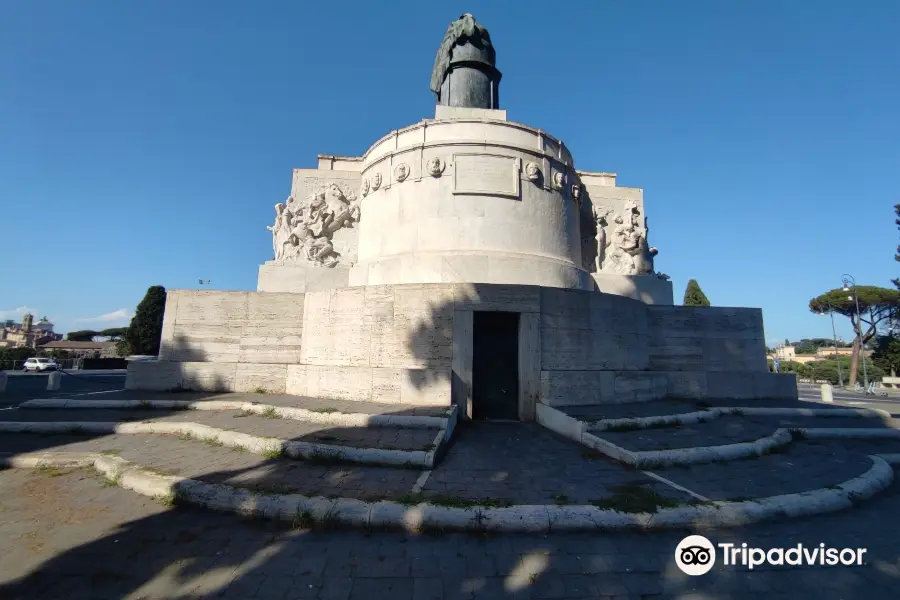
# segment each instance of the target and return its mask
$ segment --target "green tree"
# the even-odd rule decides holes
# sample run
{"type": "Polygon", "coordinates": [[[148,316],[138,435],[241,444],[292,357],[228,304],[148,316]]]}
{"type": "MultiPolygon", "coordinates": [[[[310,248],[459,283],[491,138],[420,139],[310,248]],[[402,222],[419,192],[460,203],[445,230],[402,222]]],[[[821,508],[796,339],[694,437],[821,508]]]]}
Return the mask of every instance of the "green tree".
{"type": "Polygon", "coordinates": [[[84,341],[88,342],[93,340],[94,337],[101,335],[99,332],[91,330],[79,330],[77,331],[69,332],[66,337],[67,340],[72,341],[84,341]]]}
{"type": "Polygon", "coordinates": [[[854,298],[854,290],[844,291],[840,288],[833,289],[810,300],[809,309],[816,314],[830,310],[849,318],[855,332],[859,332],[853,342],[849,378],[849,383],[852,387],[856,382],[859,368],[860,348],[869,343],[875,336],[879,327],[886,323],[900,306],[900,291],[872,286],[856,286],[855,291],[859,301],[859,314],[857,314],[854,298]]]}
{"type": "Polygon", "coordinates": [[[893,377],[897,371],[900,371],[900,337],[892,334],[888,335],[879,336],[875,339],[874,350],[871,361],[884,371],[890,373],[893,377]]]}
{"type": "Polygon", "coordinates": [[[166,297],[165,287],[156,285],[149,288],[137,308],[125,335],[128,353],[143,355],[158,355],[159,351],[166,297]]]}
{"type": "Polygon", "coordinates": [[[125,336],[128,328],[126,327],[118,327],[116,328],[110,328],[102,330],[98,335],[107,337],[111,338],[111,341],[117,341],[125,336]]]}
{"type": "Polygon", "coordinates": [[[683,304],[685,306],[710,306],[710,301],[704,293],[695,279],[690,279],[686,287],[684,295],[683,304]]]}
{"type": "Polygon", "coordinates": [[[14,348],[0,348],[0,370],[13,369],[21,366],[21,363],[31,357],[35,356],[35,350],[25,347],[18,347],[14,348]]]}

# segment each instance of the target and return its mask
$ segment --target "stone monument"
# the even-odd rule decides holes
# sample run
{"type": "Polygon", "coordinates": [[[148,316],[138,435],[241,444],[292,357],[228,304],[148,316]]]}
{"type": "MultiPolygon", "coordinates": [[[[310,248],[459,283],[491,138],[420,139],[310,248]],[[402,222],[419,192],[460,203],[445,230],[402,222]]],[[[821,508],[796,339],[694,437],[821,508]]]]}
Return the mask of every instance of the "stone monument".
{"type": "Polygon", "coordinates": [[[498,101],[500,76],[489,32],[467,13],[451,24],[437,52],[430,85],[437,98],[435,116],[389,132],[357,157],[320,155],[315,169],[295,169],[288,199],[275,205],[271,233],[272,259],[260,266],[257,292],[169,290],[159,361],[129,364],[126,386],[132,389],[264,390],[297,395],[411,405],[459,405],[463,414],[532,420],[537,402],[549,405],[605,403],[678,397],[746,400],[797,397],[794,377],[768,373],[760,309],[674,306],[671,281],[656,270],[657,249],[651,246],[642,189],[617,185],[615,173],[578,170],[569,147],[542,129],[508,120],[498,101]]]}

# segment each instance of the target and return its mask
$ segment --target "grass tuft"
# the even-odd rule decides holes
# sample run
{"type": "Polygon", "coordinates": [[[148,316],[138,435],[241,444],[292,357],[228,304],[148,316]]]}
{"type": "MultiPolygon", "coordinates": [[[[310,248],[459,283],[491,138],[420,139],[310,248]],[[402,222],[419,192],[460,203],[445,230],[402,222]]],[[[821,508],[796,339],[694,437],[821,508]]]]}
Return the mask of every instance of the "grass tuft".
{"type": "Polygon", "coordinates": [[[673,508],[683,505],[683,502],[663,496],[648,488],[638,484],[621,484],[610,487],[611,496],[590,502],[595,506],[602,509],[608,509],[626,513],[652,513],[662,508],[673,508]]]}
{"type": "Polygon", "coordinates": [[[37,469],[37,471],[39,474],[50,477],[57,477],[68,474],[72,470],[64,469],[52,466],[42,466],[37,469]]]}
{"type": "Polygon", "coordinates": [[[267,406],[260,414],[260,416],[270,419],[281,419],[282,415],[278,412],[276,408],[272,406],[267,406]]]}
{"type": "Polygon", "coordinates": [[[312,408],[308,409],[310,412],[327,414],[330,413],[335,413],[340,411],[336,408],[330,407],[322,407],[320,408],[312,408]]]}
{"type": "Polygon", "coordinates": [[[272,447],[268,448],[263,452],[263,456],[268,459],[278,459],[284,457],[284,448],[280,446],[276,447],[272,447]]]}

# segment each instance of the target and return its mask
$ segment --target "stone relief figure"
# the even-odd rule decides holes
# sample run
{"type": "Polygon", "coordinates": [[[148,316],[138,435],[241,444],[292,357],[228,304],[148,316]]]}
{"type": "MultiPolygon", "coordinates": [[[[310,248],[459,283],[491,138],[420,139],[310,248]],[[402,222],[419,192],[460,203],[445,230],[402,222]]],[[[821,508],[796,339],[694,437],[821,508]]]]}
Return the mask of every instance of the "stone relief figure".
{"type": "Polygon", "coordinates": [[[607,234],[606,229],[609,225],[607,219],[612,210],[609,207],[603,206],[592,208],[593,217],[596,225],[596,237],[597,255],[595,268],[595,272],[599,272],[603,271],[604,263],[606,258],[607,250],[610,244],[607,240],[607,234]]]}
{"type": "Polygon", "coordinates": [[[525,166],[525,173],[526,177],[529,181],[536,182],[540,179],[541,176],[540,169],[536,163],[532,162],[528,162],[525,166]]]}
{"type": "MultiPolygon", "coordinates": [[[[604,231],[604,242],[609,249],[604,252],[604,258],[599,264],[601,272],[615,273],[626,275],[647,275],[653,273],[653,258],[658,252],[656,248],[649,246],[647,241],[648,231],[646,222],[642,223],[639,209],[634,205],[630,203],[625,207],[625,215],[617,215],[614,220],[616,226],[613,231],[612,240],[606,243],[604,231]]],[[[598,223],[598,237],[600,228],[598,223]]]]}
{"type": "MultiPolygon", "coordinates": [[[[273,251],[275,260],[280,260],[284,258],[286,247],[290,242],[292,212],[286,208],[284,203],[279,203],[275,205],[276,217],[273,226],[267,226],[267,229],[272,232],[273,242],[273,251]]],[[[289,197],[287,201],[289,205],[293,202],[293,197],[289,197]]]]}
{"type": "Polygon", "coordinates": [[[439,157],[433,157],[427,161],[426,168],[429,174],[435,177],[439,177],[442,173],[444,169],[444,164],[439,157]]]}
{"type": "Polygon", "coordinates": [[[340,263],[340,256],[334,249],[332,242],[333,234],[341,228],[349,228],[359,221],[360,209],[355,195],[351,192],[348,199],[336,184],[331,184],[324,191],[312,194],[301,207],[292,197],[288,202],[294,209],[289,211],[281,202],[276,207],[276,224],[268,228],[273,234],[273,247],[276,261],[306,261],[316,266],[333,267],[340,263]]]}

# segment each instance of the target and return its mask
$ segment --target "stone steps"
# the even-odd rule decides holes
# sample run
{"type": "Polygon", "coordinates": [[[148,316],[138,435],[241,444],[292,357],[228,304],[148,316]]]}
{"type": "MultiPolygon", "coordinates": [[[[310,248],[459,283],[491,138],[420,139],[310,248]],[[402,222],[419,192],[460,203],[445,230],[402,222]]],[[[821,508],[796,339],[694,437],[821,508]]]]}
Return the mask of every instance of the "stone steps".
{"type": "Polygon", "coordinates": [[[859,476],[872,468],[874,458],[862,453],[849,451],[837,445],[812,445],[802,441],[796,441],[767,454],[750,458],[725,462],[711,462],[689,465],[677,465],[653,470],[653,472],[703,498],[714,501],[741,501],[781,494],[803,493],[808,491],[836,486],[849,479],[859,476]]]}
{"type": "Polygon", "coordinates": [[[342,413],[321,413],[327,417],[320,422],[282,418],[282,408],[254,412],[219,408],[215,410],[195,410],[151,408],[63,408],[51,409],[47,406],[28,404],[37,408],[21,408],[0,413],[0,431],[57,435],[73,434],[90,435],[157,435],[168,438],[179,437],[226,447],[243,449],[269,457],[283,457],[311,461],[325,460],[377,465],[391,465],[418,468],[432,468],[449,441],[453,429],[450,419],[431,416],[403,416],[401,421],[383,420],[372,426],[365,420],[353,419],[342,413]],[[410,427],[399,426],[395,423],[414,425],[410,427]],[[405,419],[419,419],[412,422],[405,419]]]}
{"type": "Polygon", "coordinates": [[[819,514],[845,509],[888,488],[895,477],[892,468],[881,458],[873,458],[871,467],[862,474],[834,485],[804,492],[729,502],[707,502],[697,505],[670,507],[648,512],[628,513],[596,506],[518,505],[509,507],[471,506],[463,507],[439,505],[428,502],[415,504],[390,501],[369,502],[347,498],[334,498],[275,492],[256,492],[243,488],[165,473],[115,455],[86,452],[37,452],[0,458],[0,466],[39,469],[88,468],[97,471],[114,484],[169,503],[183,503],[252,517],[283,520],[304,527],[317,524],[329,527],[342,526],[368,529],[398,528],[410,531],[547,532],[681,529],[690,528],[695,530],[744,525],[765,520],[819,514]]]}

